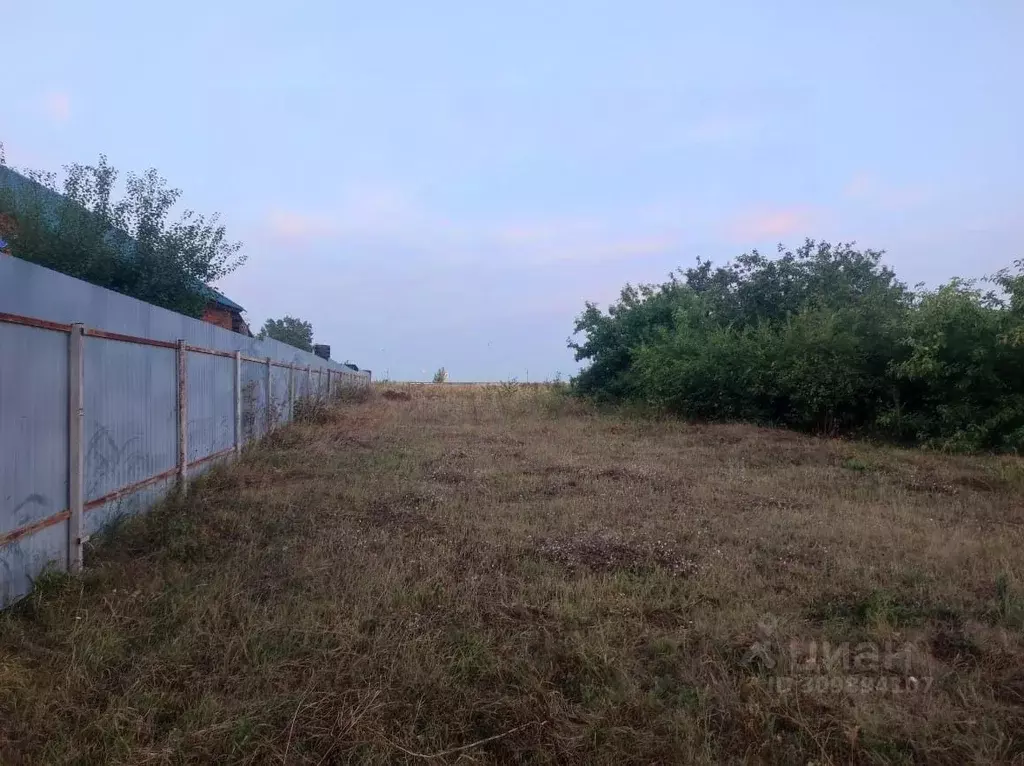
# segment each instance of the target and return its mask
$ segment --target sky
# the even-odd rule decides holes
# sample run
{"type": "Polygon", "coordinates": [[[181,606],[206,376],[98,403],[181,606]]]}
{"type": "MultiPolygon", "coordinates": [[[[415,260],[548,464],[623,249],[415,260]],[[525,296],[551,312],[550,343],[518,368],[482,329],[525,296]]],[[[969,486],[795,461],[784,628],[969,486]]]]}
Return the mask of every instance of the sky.
{"type": "Polygon", "coordinates": [[[395,380],[428,379],[443,365],[453,380],[543,380],[579,369],[565,343],[587,299],[607,307],[625,283],[654,282],[702,257],[721,262],[754,248],[766,251],[810,237],[881,249],[904,282],[937,284],[955,275],[981,277],[1024,257],[1024,45],[1024,3],[1017,1],[684,2],[667,0],[307,1],[181,0],[171,3],[0,0],[0,50],[7,75],[0,97],[0,135],[10,166],[55,171],[68,162],[92,163],[103,152],[122,171],[156,167],[196,212],[220,212],[231,236],[242,241],[248,262],[218,286],[245,308],[251,325],[288,314],[312,321],[316,341],[331,344],[333,356],[395,380]]]}

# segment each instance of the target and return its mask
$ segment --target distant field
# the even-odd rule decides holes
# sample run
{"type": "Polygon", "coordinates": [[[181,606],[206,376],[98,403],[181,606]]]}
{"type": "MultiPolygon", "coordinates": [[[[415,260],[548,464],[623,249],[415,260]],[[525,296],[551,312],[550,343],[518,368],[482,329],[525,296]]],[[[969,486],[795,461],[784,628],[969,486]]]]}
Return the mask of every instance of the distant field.
{"type": "Polygon", "coordinates": [[[792,763],[989,763],[1024,759],[1024,465],[1018,458],[960,458],[818,439],[754,427],[642,421],[592,411],[541,386],[379,386],[370,401],[345,403],[277,433],[238,462],[198,481],[188,499],[122,525],[110,539],[90,550],[83,579],[47,578],[31,597],[0,617],[0,763],[276,763],[399,762],[671,763],[741,761],[792,763]]]}

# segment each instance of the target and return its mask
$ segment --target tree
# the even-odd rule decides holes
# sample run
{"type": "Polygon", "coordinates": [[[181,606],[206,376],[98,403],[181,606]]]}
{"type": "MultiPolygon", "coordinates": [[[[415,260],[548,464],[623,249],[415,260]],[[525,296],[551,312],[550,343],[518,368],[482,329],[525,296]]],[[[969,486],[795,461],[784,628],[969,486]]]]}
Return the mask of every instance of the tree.
{"type": "Polygon", "coordinates": [[[679,271],[661,285],[626,286],[605,313],[589,302],[576,320],[575,331],[581,338],[568,344],[587,365],[572,382],[576,392],[602,400],[638,402],[692,418],[755,421],[822,433],[861,433],[944,449],[1024,451],[1024,260],[988,279],[998,290],[985,292],[970,281],[955,279],[933,291],[911,292],[881,260],[882,252],[807,240],[801,247],[768,258],[753,250],[720,267],[699,259],[695,268],[679,271]]]}
{"type": "Polygon", "coordinates": [[[286,316],[280,320],[270,319],[266,320],[258,336],[261,339],[271,338],[308,352],[312,352],[313,344],[313,328],[311,323],[290,316],[286,316]]]}
{"type": "Polygon", "coordinates": [[[140,175],[129,172],[125,177],[123,198],[114,199],[119,172],[101,155],[96,165],[65,165],[66,178],[59,185],[54,174],[28,170],[24,176],[7,169],[0,156],[0,216],[6,223],[3,236],[12,255],[165,308],[199,318],[207,301],[206,286],[237,269],[246,261],[239,242],[230,241],[217,213],[207,217],[186,209],[175,220],[171,214],[181,197],[181,191],[173,188],[153,168],[140,175]]]}

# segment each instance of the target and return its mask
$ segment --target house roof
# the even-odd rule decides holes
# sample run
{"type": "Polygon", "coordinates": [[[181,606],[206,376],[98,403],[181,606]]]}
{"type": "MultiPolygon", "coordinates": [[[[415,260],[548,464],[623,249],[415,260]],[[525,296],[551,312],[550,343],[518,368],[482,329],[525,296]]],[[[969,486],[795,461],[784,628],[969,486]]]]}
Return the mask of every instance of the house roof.
{"type": "Polygon", "coordinates": [[[204,284],[200,291],[203,296],[223,307],[240,313],[244,311],[243,307],[231,300],[215,289],[204,284]]]}
{"type": "MultiPolygon", "coordinates": [[[[64,196],[4,165],[0,165],[0,188],[5,187],[10,189],[16,194],[23,190],[34,190],[43,194],[43,198],[55,207],[64,196]]],[[[209,300],[232,311],[243,312],[244,308],[228,298],[224,294],[205,284],[199,283],[199,293],[209,300]]]]}
{"type": "Polygon", "coordinates": [[[6,188],[11,190],[15,196],[23,192],[33,193],[39,193],[48,204],[54,206],[53,211],[63,196],[30,178],[23,175],[4,165],[0,165],[0,188],[6,188]]]}

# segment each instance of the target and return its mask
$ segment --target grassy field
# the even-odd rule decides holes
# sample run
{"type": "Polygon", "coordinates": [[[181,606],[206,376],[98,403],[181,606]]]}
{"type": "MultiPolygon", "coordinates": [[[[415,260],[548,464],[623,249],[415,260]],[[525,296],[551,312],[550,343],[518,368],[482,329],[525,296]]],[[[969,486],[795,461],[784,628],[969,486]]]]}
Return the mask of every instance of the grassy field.
{"type": "Polygon", "coordinates": [[[1018,458],[963,458],[896,450],[738,425],[701,426],[596,413],[543,387],[383,386],[366,402],[346,402],[277,433],[238,462],[200,479],[188,498],[123,524],[89,552],[83,578],[50,577],[0,620],[0,763],[243,763],[434,762],[640,763],[749,761],[791,763],[1005,762],[1024,758],[1024,467],[1018,458]]]}

